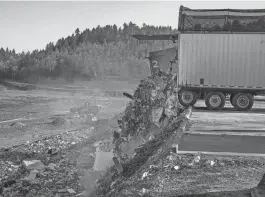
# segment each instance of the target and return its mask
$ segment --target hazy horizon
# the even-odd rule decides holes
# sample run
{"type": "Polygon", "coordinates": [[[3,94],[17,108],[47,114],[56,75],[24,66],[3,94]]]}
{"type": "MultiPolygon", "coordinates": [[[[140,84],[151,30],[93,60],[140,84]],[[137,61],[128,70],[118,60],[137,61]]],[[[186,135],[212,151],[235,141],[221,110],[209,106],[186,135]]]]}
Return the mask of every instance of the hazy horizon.
{"type": "Polygon", "coordinates": [[[175,1],[136,1],[132,2],[126,1],[95,1],[65,2],[59,1],[55,2],[49,1],[44,2],[24,1],[17,1],[9,2],[0,1],[0,28],[1,32],[0,41],[0,47],[5,48],[14,49],[18,52],[27,51],[31,51],[37,49],[44,49],[49,42],[56,42],[59,38],[66,37],[74,33],[75,29],[79,28],[81,32],[87,28],[91,29],[97,26],[113,25],[115,24],[120,27],[124,23],[132,22],[140,26],[144,23],[156,26],[170,26],[177,29],[178,21],[178,13],[180,5],[196,9],[220,9],[224,8],[239,9],[260,9],[265,8],[265,1],[244,2],[214,1],[206,2],[208,1],[175,1]]]}

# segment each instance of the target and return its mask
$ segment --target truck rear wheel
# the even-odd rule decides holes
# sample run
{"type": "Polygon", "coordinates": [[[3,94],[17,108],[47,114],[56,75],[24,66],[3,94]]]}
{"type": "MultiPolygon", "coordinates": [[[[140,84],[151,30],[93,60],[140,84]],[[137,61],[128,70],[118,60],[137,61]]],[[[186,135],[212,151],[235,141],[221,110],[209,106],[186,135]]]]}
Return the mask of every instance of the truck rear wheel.
{"type": "Polygon", "coordinates": [[[225,95],[221,92],[210,92],[206,95],[205,102],[206,105],[209,109],[214,110],[218,110],[223,109],[223,108],[225,105],[225,95]]]}
{"type": "Polygon", "coordinates": [[[241,111],[245,111],[249,110],[253,107],[254,101],[254,99],[252,95],[248,93],[237,93],[233,98],[232,104],[233,102],[234,104],[234,106],[237,110],[241,111]]]}
{"type": "Polygon", "coordinates": [[[194,92],[185,90],[181,90],[179,93],[178,98],[181,105],[185,107],[193,106],[196,103],[197,99],[197,94],[194,92]]]}

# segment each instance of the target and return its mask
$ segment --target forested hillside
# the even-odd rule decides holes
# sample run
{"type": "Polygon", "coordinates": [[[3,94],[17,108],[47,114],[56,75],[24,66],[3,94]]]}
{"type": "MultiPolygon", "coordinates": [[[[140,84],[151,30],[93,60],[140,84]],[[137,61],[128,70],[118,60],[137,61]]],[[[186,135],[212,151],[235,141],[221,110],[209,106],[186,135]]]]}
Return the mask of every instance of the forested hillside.
{"type": "Polygon", "coordinates": [[[51,79],[62,78],[69,80],[80,79],[103,78],[106,76],[114,76],[125,79],[136,78],[141,78],[147,76],[149,72],[149,62],[145,57],[148,51],[161,49],[170,47],[174,44],[170,41],[138,41],[130,36],[133,34],[169,34],[177,32],[170,27],[156,27],[143,24],[141,28],[131,22],[128,24],[124,23],[123,27],[119,28],[115,25],[108,25],[104,27],[98,27],[91,29],[87,29],[82,32],[77,28],[71,36],[59,39],[56,43],[51,43],[47,44],[46,48],[40,51],[36,50],[29,52],[16,53],[14,50],[0,48],[0,66],[1,78],[6,78],[21,81],[33,83],[37,82],[41,79],[51,79]]]}

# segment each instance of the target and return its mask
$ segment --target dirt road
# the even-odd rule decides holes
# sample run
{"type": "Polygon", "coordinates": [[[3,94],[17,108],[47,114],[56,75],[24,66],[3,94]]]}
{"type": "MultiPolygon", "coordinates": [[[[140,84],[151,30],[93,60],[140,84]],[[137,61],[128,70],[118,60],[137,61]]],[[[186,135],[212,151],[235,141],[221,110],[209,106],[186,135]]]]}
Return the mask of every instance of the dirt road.
{"type": "Polygon", "coordinates": [[[70,113],[70,109],[79,107],[88,102],[96,103],[99,108],[99,112],[96,112],[97,119],[107,119],[121,112],[128,99],[123,97],[110,97],[106,96],[100,91],[94,91],[94,95],[89,91],[84,91],[80,93],[66,92],[68,91],[60,92],[37,90],[20,91],[18,90],[6,90],[1,91],[0,98],[0,148],[16,146],[20,144],[24,144],[28,141],[34,141],[46,137],[67,131],[71,131],[82,128],[89,125],[85,119],[69,117],[70,113]],[[57,118],[66,120],[65,124],[57,125],[53,124],[53,122],[57,118]]]}
{"type": "Polygon", "coordinates": [[[234,110],[228,101],[225,109],[217,112],[207,110],[203,102],[199,101],[196,105],[191,118],[191,121],[186,130],[187,133],[184,136],[179,148],[184,151],[195,151],[218,152],[250,153],[254,153],[265,154],[265,126],[264,122],[265,118],[265,101],[256,101],[252,110],[247,112],[239,112],[234,110]]]}

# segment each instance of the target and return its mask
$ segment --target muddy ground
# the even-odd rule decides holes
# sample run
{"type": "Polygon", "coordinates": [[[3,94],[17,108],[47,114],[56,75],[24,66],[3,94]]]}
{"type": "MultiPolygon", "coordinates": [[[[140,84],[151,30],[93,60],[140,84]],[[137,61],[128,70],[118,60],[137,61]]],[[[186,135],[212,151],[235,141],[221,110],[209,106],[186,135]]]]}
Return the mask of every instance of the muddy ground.
{"type": "MultiPolygon", "coordinates": [[[[2,169],[0,180],[2,185],[8,180],[16,177],[17,183],[6,188],[3,196],[75,196],[91,189],[94,180],[100,175],[96,172],[93,178],[89,170],[93,165],[93,157],[87,156],[94,151],[90,145],[99,140],[110,138],[112,130],[117,127],[115,116],[124,109],[128,99],[116,93],[111,95],[108,91],[116,91],[120,82],[100,84],[94,83],[90,84],[60,85],[43,85],[43,89],[25,91],[11,90],[2,87],[0,94],[0,141],[2,169]],[[28,172],[24,171],[21,163],[23,159],[39,159],[44,162],[49,147],[59,147],[63,157],[53,161],[59,168],[59,172],[50,172],[46,178],[41,176],[36,179],[39,185],[32,191],[21,190],[22,179],[27,176],[28,172]],[[92,121],[90,117],[81,118],[72,116],[70,110],[83,105],[88,102],[95,103],[99,106],[98,110],[94,108],[90,108],[92,114],[96,117],[98,121],[92,121]],[[72,178],[64,182],[65,171],[72,173],[72,178]],[[70,188],[75,189],[75,194],[60,190],[70,188]],[[11,168],[12,165],[19,166],[15,169],[11,168]],[[80,91],[72,91],[72,89],[80,89],[80,91]],[[61,90],[59,91],[50,88],[57,88],[61,90]],[[44,180],[45,184],[39,181],[44,180]]],[[[182,141],[179,146],[180,151],[231,152],[236,153],[265,154],[264,141],[264,127],[265,101],[257,101],[251,112],[235,112],[228,103],[226,109],[218,112],[211,112],[206,109],[204,103],[199,101],[196,105],[182,141]]],[[[185,172],[169,172],[168,168],[161,168],[152,179],[157,181],[153,187],[163,187],[166,192],[170,186],[175,185],[171,190],[176,194],[213,192],[218,191],[241,190],[248,189],[257,185],[265,170],[263,157],[256,157],[249,159],[260,162],[246,162],[249,158],[244,158],[220,156],[203,156],[204,159],[221,161],[222,165],[207,169],[192,169],[185,172]],[[236,164],[230,164],[229,161],[243,161],[236,164]],[[181,176],[177,173],[186,175],[181,176]]],[[[136,85],[129,83],[123,85],[118,91],[125,90],[130,93],[136,85]]],[[[174,163],[171,159],[165,162],[174,163]]]]}

